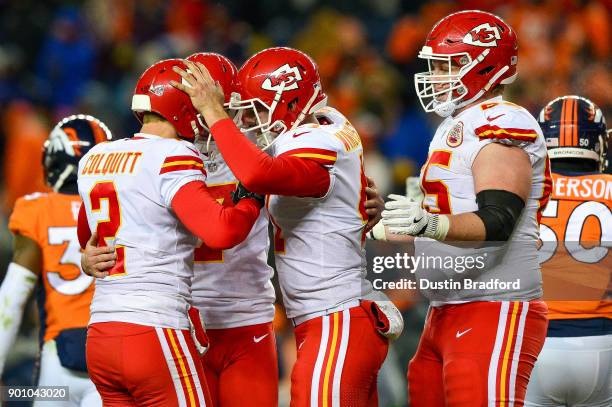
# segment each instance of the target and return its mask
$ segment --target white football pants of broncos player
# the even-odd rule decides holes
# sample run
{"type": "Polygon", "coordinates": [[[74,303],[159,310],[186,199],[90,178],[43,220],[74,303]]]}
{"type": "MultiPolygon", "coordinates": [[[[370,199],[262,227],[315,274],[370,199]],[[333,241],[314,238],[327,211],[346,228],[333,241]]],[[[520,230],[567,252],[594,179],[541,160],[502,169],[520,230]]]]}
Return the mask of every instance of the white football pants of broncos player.
{"type": "Polygon", "coordinates": [[[543,348],[539,356],[531,376],[525,400],[525,407],[612,407],[612,335],[602,335],[600,336],[572,337],[547,337],[543,348]]]}
{"type": "Polygon", "coordinates": [[[34,407],[102,407],[102,400],[93,383],[89,378],[87,373],[68,369],[61,365],[58,355],[55,340],[48,340],[43,346],[41,355],[39,381],[37,386],[67,386],[69,397],[68,401],[34,401],[34,407]]]}

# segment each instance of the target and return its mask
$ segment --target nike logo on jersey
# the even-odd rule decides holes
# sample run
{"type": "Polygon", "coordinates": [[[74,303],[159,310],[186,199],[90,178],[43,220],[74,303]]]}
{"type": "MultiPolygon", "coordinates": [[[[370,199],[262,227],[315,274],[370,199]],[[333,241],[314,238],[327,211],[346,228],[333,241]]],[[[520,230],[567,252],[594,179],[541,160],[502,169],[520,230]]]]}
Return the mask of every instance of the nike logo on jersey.
{"type": "Polygon", "coordinates": [[[504,116],[506,114],[498,114],[500,115],[489,117],[487,117],[488,122],[489,121],[493,121],[500,117],[504,116]]]}
{"type": "Polygon", "coordinates": [[[190,147],[186,147],[191,151],[194,152],[195,155],[199,157],[200,153],[196,150],[190,147]]]}
{"type": "Polygon", "coordinates": [[[253,339],[254,343],[258,343],[260,342],[268,336],[270,334],[266,334],[264,335],[259,337],[255,337],[254,335],[253,339]]]}
{"type": "Polygon", "coordinates": [[[310,132],[308,131],[304,131],[306,132],[296,133],[292,136],[294,137],[292,138],[296,138],[308,133],[310,132]]]}
{"type": "Polygon", "coordinates": [[[299,351],[303,345],[304,345],[305,341],[304,339],[299,345],[298,348],[299,351]]]}
{"type": "Polygon", "coordinates": [[[470,328],[466,330],[461,332],[459,331],[456,332],[456,338],[459,338],[465,334],[472,330],[472,328],[470,328]]]}

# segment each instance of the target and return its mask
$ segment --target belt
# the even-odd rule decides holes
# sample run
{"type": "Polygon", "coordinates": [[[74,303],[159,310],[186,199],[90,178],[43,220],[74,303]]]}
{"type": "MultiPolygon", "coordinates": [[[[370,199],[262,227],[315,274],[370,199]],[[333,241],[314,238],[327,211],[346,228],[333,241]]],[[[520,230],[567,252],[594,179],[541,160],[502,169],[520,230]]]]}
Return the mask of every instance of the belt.
{"type": "Polygon", "coordinates": [[[356,307],[360,305],[360,300],[356,299],[339,305],[335,307],[303,315],[290,319],[294,327],[311,319],[313,319],[321,316],[325,316],[336,312],[345,310],[356,307]]]}

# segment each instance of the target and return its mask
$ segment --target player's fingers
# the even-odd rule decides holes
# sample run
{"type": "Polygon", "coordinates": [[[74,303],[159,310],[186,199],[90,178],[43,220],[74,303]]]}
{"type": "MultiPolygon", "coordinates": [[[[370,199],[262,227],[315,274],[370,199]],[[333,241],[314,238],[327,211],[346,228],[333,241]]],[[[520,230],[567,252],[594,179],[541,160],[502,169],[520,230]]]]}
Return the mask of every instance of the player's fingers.
{"type": "Polygon", "coordinates": [[[171,80],[170,82],[171,86],[172,86],[186,93],[187,95],[192,96],[193,90],[193,88],[184,84],[171,80]]]}
{"type": "Polygon", "coordinates": [[[96,247],[97,245],[98,236],[97,235],[97,231],[94,231],[91,235],[89,239],[86,244],[86,247],[96,247]]]}
{"type": "Polygon", "coordinates": [[[179,67],[178,66],[174,66],[173,68],[174,72],[178,73],[188,85],[193,87],[193,86],[196,81],[195,77],[194,77],[193,73],[185,71],[179,67]]]}
{"type": "Polygon", "coordinates": [[[367,200],[364,205],[367,211],[368,210],[380,211],[384,210],[384,202],[380,201],[377,199],[370,199],[372,200],[367,200]]]}
{"type": "Polygon", "coordinates": [[[116,260],[116,254],[114,253],[110,253],[106,254],[103,254],[95,256],[90,257],[88,261],[92,264],[95,265],[104,262],[112,261],[116,260]]]}
{"type": "Polygon", "coordinates": [[[109,272],[105,271],[101,271],[93,269],[92,269],[90,273],[86,273],[92,277],[97,278],[104,278],[108,276],[109,274],[109,272]]]}
{"type": "Polygon", "coordinates": [[[116,262],[113,260],[111,261],[107,261],[98,263],[93,267],[96,272],[106,272],[114,266],[116,262]]]}
{"type": "Polygon", "coordinates": [[[201,81],[202,77],[201,73],[199,69],[196,64],[195,64],[191,61],[187,60],[183,60],[187,68],[187,72],[193,77],[196,83],[201,81]]]}
{"type": "Polygon", "coordinates": [[[374,188],[370,187],[366,187],[365,192],[366,190],[366,196],[370,199],[374,200],[379,200],[382,202],[383,202],[382,198],[379,196],[378,191],[374,188]]]}
{"type": "Polygon", "coordinates": [[[374,216],[380,214],[380,210],[376,207],[373,207],[367,208],[367,206],[365,212],[370,216],[374,216]]]}
{"type": "Polygon", "coordinates": [[[374,180],[371,178],[367,176],[366,175],[367,185],[367,186],[372,188],[374,189],[378,188],[377,187],[374,180]]]}
{"type": "Polygon", "coordinates": [[[87,247],[85,251],[88,257],[89,256],[96,256],[101,254],[114,253],[115,249],[113,246],[102,246],[98,247],[87,247]]]}
{"type": "Polygon", "coordinates": [[[215,83],[214,79],[213,79],[208,70],[202,63],[198,62],[197,65],[197,66],[202,77],[209,83],[215,83]]]}

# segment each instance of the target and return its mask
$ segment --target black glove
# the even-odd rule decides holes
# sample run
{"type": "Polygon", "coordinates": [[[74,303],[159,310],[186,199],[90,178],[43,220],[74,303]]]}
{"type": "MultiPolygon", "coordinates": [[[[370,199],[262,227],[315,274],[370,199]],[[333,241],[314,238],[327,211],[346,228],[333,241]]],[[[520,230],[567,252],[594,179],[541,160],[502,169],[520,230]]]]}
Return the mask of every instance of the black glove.
{"type": "Polygon", "coordinates": [[[262,208],[265,204],[265,196],[254,193],[249,191],[239,182],[236,189],[232,194],[232,200],[235,206],[241,199],[252,198],[256,200],[262,208]]]}

